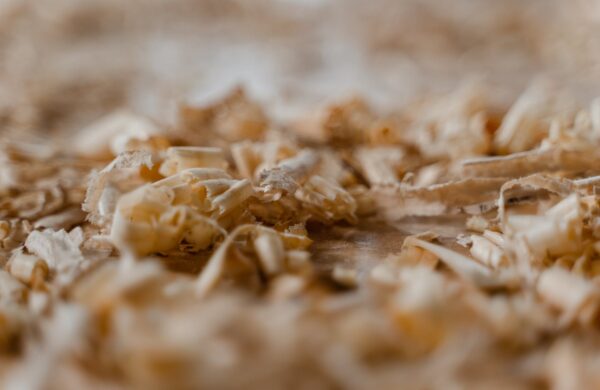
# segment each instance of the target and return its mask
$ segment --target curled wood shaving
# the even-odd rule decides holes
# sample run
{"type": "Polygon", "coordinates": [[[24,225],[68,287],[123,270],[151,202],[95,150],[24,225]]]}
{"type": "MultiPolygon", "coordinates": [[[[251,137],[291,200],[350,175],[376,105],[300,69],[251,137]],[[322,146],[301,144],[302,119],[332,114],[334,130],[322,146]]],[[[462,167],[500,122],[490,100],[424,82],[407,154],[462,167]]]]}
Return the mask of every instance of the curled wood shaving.
{"type": "Polygon", "coordinates": [[[281,141],[261,142],[262,143],[255,142],[243,141],[231,145],[231,151],[232,157],[239,172],[244,177],[256,181],[261,179],[259,177],[263,171],[271,169],[277,165],[280,161],[285,160],[294,156],[298,153],[297,147],[290,143],[281,141]]]}
{"type": "Polygon", "coordinates": [[[544,300],[562,311],[562,317],[561,322],[567,324],[573,321],[578,320],[585,323],[589,323],[594,320],[594,316],[598,309],[598,298],[599,290],[595,285],[586,280],[563,269],[556,267],[545,270],[540,276],[537,283],[537,291],[544,300]]]}
{"type": "Polygon", "coordinates": [[[36,221],[33,226],[36,228],[50,228],[55,230],[64,229],[68,229],[75,225],[79,224],[85,220],[86,215],[81,209],[77,208],[69,208],[67,210],[41,218],[36,221]]]}
{"type": "MultiPolygon", "coordinates": [[[[82,205],[82,209],[88,213],[88,219],[92,222],[100,225],[109,221],[113,214],[116,206],[116,202],[121,192],[113,177],[123,173],[125,177],[117,177],[117,179],[131,179],[128,174],[131,170],[135,171],[132,175],[139,175],[141,167],[145,167],[150,168],[154,165],[153,156],[150,152],[140,151],[135,151],[131,152],[125,152],[116,157],[115,159],[99,172],[91,174],[85,199],[82,205]]],[[[122,185],[124,180],[119,180],[119,184],[122,185]]]]}
{"type": "Polygon", "coordinates": [[[468,176],[477,177],[517,177],[524,176],[540,172],[553,172],[560,171],[575,172],[590,171],[595,172],[600,161],[600,156],[595,148],[588,148],[581,150],[565,150],[559,147],[544,149],[538,149],[511,154],[506,156],[477,158],[465,160],[462,164],[463,166],[463,173],[468,176]]]}
{"type": "Polygon", "coordinates": [[[507,179],[501,178],[474,178],[440,184],[436,184],[421,188],[401,186],[397,187],[378,187],[372,190],[373,194],[379,201],[378,208],[388,219],[393,220],[412,215],[440,215],[449,213],[454,209],[467,208],[470,213],[475,214],[486,212],[494,208],[498,192],[507,179]]]}
{"type": "Polygon", "coordinates": [[[424,157],[441,159],[449,157],[453,159],[484,154],[490,149],[491,140],[486,130],[485,103],[485,97],[480,86],[474,83],[469,83],[447,95],[434,100],[418,110],[415,120],[408,129],[412,136],[413,142],[417,144],[424,157]]]}
{"type": "Polygon", "coordinates": [[[405,241],[404,245],[410,245],[419,247],[432,253],[437,256],[446,265],[460,276],[475,283],[483,285],[494,283],[492,271],[488,268],[463,255],[439,245],[435,244],[412,237],[408,237],[405,241]]]}
{"type": "Polygon", "coordinates": [[[549,256],[558,256],[572,253],[581,249],[582,245],[583,216],[579,197],[574,193],[546,211],[543,215],[509,215],[505,220],[504,230],[507,241],[515,250],[521,260],[530,263],[539,262],[549,256]]]}
{"type": "Polygon", "coordinates": [[[258,140],[262,138],[267,130],[268,122],[262,107],[248,97],[244,89],[240,87],[233,90],[222,99],[204,107],[184,106],[180,108],[180,129],[181,135],[193,143],[211,143],[210,135],[221,137],[227,141],[258,140]]]}
{"type": "Polygon", "coordinates": [[[282,161],[274,168],[261,172],[260,177],[260,183],[267,191],[276,190],[284,190],[289,193],[294,193],[299,186],[307,179],[316,168],[319,162],[319,155],[311,150],[307,150],[300,153],[296,156],[282,161]]]}
{"type": "Polygon", "coordinates": [[[539,81],[531,85],[520,97],[513,105],[509,111],[505,116],[500,127],[496,133],[494,139],[494,146],[498,151],[512,153],[525,151],[535,146],[548,134],[549,123],[546,122],[546,118],[553,117],[554,112],[563,108],[559,98],[556,93],[548,83],[543,81],[539,81]]]}
{"type": "Polygon", "coordinates": [[[317,127],[321,131],[320,138],[335,144],[346,145],[359,144],[363,143],[369,138],[369,134],[376,119],[375,115],[367,103],[363,99],[355,98],[347,101],[332,105],[318,113],[314,119],[316,123],[311,125],[317,127]]]}
{"type": "Polygon", "coordinates": [[[401,163],[403,162],[404,154],[402,150],[398,148],[388,147],[380,147],[376,148],[361,148],[356,152],[356,156],[359,165],[363,171],[363,174],[367,179],[370,185],[397,183],[401,176],[402,168],[401,163]]]}
{"type": "Polygon", "coordinates": [[[80,131],[76,136],[74,140],[74,144],[75,152],[87,157],[104,157],[111,154],[116,155],[133,149],[135,141],[148,141],[151,137],[156,136],[161,134],[161,129],[150,120],[144,117],[125,111],[118,111],[100,119],[99,121],[80,131]]]}
{"type": "Polygon", "coordinates": [[[114,244],[119,248],[125,251],[131,252],[139,256],[172,250],[185,238],[189,244],[198,249],[204,249],[213,243],[215,239],[223,234],[224,230],[216,222],[202,214],[199,209],[186,202],[178,203],[173,187],[147,185],[121,197],[118,202],[111,229],[111,237],[114,244]]]}
{"type": "MultiPolygon", "coordinates": [[[[254,248],[257,253],[261,266],[268,274],[274,274],[281,270],[284,265],[284,250],[290,250],[305,249],[302,240],[298,241],[291,236],[287,239],[281,239],[276,231],[268,228],[257,225],[241,225],[231,232],[225,240],[213,254],[197,281],[196,290],[200,296],[204,296],[210,292],[216,285],[222,277],[225,270],[228,254],[235,242],[240,236],[249,234],[257,237],[250,238],[254,243],[254,248]]],[[[297,264],[291,264],[293,268],[297,264]]],[[[292,257],[297,257],[294,253],[292,257]]]]}
{"type": "Polygon", "coordinates": [[[295,193],[296,199],[300,200],[313,218],[323,221],[335,221],[343,219],[351,223],[355,223],[357,206],[354,198],[349,193],[339,186],[319,176],[314,175],[300,188],[295,193]]]}
{"type": "Polygon", "coordinates": [[[542,190],[562,196],[569,195],[573,190],[573,184],[569,181],[542,175],[537,174],[514,180],[508,181],[502,185],[497,202],[498,206],[498,214],[500,221],[504,221],[505,217],[507,198],[507,193],[513,192],[513,196],[517,199],[524,196],[529,192],[542,190]]]}
{"type": "Polygon", "coordinates": [[[68,233],[64,230],[56,231],[49,229],[42,231],[34,231],[30,233],[25,242],[25,247],[29,252],[34,254],[44,260],[50,270],[55,272],[57,283],[62,285],[71,283],[86,264],[86,260],[80,249],[83,239],[82,233],[80,228],[75,228],[68,233]]]}
{"type": "Polygon", "coordinates": [[[225,169],[228,165],[223,152],[221,148],[200,147],[170,147],[166,153],[167,156],[159,171],[163,176],[170,176],[187,169],[204,167],[225,169]]]}

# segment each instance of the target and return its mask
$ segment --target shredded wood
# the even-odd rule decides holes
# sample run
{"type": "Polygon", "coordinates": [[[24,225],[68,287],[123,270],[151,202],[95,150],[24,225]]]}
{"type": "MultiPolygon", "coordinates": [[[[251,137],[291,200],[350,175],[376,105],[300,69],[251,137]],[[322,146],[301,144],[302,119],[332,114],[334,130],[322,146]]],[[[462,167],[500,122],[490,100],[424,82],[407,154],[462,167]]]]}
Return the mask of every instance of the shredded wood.
{"type": "MultiPolygon", "coordinates": [[[[269,104],[262,104],[240,86],[204,104],[178,95],[173,118],[157,109],[154,116],[97,104],[103,113],[73,133],[52,132],[66,112],[79,111],[75,97],[51,104],[35,89],[5,108],[0,84],[0,127],[10,129],[0,133],[0,389],[297,389],[416,389],[523,388],[586,389],[600,386],[600,97],[586,102],[571,98],[551,83],[536,79],[507,105],[496,102],[495,91],[484,82],[469,81],[452,90],[398,103],[385,111],[361,96],[335,101],[296,119],[274,117],[269,104]],[[21,121],[48,133],[19,132],[21,121]]],[[[76,42],[104,25],[93,21],[119,2],[88,10],[89,27],[65,25],[58,31],[76,42]]],[[[423,43],[416,33],[398,46],[443,45],[439,29],[435,39],[423,43]]],[[[40,7],[34,12],[52,21],[63,11],[40,7]]],[[[203,13],[232,12],[213,3],[203,13]]],[[[9,20],[0,4],[0,33],[9,20]]],[[[78,96],[88,94],[87,86],[75,85],[78,96]]],[[[384,36],[375,46],[395,46],[384,36]]],[[[129,21],[131,14],[106,19],[129,21]]],[[[288,63],[306,72],[304,64],[288,63]]],[[[29,49],[16,53],[27,58],[29,49]]]]}
{"type": "Polygon", "coordinates": [[[435,374],[446,359],[456,359],[460,367],[477,367],[482,362],[461,354],[466,337],[479,354],[504,367],[520,366],[515,383],[529,384],[548,380],[546,363],[536,360],[548,339],[563,340],[571,329],[584,337],[594,337],[598,321],[600,260],[600,206],[597,170],[597,106],[548,124],[544,99],[528,102],[530,92],[517,101],[493,136],[481,122],[487,113],[470,87],[420,108],[422,114],[406,129],[392,117],[380,117],[358,101],[332,107],[320,125],[326,134],[319,142],[274,126],[267,131],[265,115],[240,91],[208,108],[183,108],[181,125],[167,131],[148,119],[119,112],[83,130],[73,150],[67,147],[39,157],[24,152],[27,146],[4,150],[4,169],[19,171],[2,187],[0,237],[4,268],[0,274],[0,346],[5,358],[14,362],[3,379],[9,388],[61,382],[73,374],[85,383],[123,387],[227,387],[234,383],[279,384],[298,375],[295,366],[311,363],[304,373],[317,383],[345,387],[350,371],[366,387],[404,383],[400,372],[410,366],[435,374]],[[199,125],[210,127],[211,138],[193,135],[199,125]],[[385,143],[372,134],[383,122],[386,127],[385,143]],[[233,115],[240,108],[240,117],[227,119],[223,106],[233,115]],[[251,126],[233,132],[233,126],[251,126]]]}

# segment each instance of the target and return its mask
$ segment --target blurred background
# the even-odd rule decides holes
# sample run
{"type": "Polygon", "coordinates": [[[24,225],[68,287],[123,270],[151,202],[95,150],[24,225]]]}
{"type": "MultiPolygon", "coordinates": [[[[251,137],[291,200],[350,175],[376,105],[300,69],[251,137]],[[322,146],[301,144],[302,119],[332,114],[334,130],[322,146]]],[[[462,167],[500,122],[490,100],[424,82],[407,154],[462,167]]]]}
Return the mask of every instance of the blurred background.
{"type": "Polygon", "coordinates": [[[128,107],[169,124],[176,106],[182,100],[198,104],[218,97],[240,83],[277,118],[284,120],[299,116],[321,105],[358,93],[381,110],[392,110],[414,99],[453,89],[474,78],[485,85],[494,104],[505,108],[536,76],[547,76],[583,101],[600,94],[600,0],[454,0],[450,1],[428,0],[164,0],[0,0],[0,129],[73,130],[118,107],[128,107]]]}

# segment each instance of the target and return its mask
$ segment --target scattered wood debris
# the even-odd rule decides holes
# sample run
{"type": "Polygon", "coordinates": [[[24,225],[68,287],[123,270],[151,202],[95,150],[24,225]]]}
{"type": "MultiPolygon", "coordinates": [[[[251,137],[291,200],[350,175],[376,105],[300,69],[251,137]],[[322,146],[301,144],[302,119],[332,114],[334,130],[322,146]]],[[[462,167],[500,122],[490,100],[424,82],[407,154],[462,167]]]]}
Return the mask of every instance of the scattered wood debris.
{"type": "Polygon", "coordinates": [[[12,362],[9,370],[0,369],[0,378],[7,388],[59,387],[74,376],[81,385],[142,388],[280,387],[287,383],[321,387],[395,388],[414,376],[424,388],[440,386],[431,377],[445,378],[443,387],[469,387],[471,369],[485,386],[509,374],[521,387],[554,381],[565,356],[578,355],[586,340],[598,346],[600,291],[600,201],[598,187],[599,101],[579,112],[565,111],[551,92],[538,86],[526,92],[505,115],[498,130],[488,128],[490,114],[479,89],[470,86],[399,116],[381,116],[360,100],[330,106],[311,122],[290,130],[271,123],[262,108],[239,89],[209,107],[182,107],[179,124],[168,131],[149,119],[128,113],[115,113],[83,130],[72,148],[57,143],[49,153],[28,154],[24,145],[2,148],[0,200],[0,359],[12,362]],[[340,250],[330,243],[330,258],[324,258],[312,244],[341,229],[346,232],[340,250]],[[385,228],[403,238],[386,250],[368,239],[385,228]],[[548,360],[539,358],[553,344],[548,360]]]}

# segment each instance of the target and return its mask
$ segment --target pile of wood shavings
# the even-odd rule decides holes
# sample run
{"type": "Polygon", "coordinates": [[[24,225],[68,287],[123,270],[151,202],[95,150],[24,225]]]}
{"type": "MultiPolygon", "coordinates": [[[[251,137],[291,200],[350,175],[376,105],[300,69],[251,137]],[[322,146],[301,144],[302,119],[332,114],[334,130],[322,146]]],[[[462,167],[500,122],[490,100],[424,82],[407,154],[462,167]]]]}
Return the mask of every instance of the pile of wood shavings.
{"type": "Polygon", "coordinates": [[[482,90],[471,85],[438,99],[411,105],[391,115],[378,115],[360,98],[331,106],[300,122],[277,126],[240,88],[209,107],[182,106],[177,126],[165,126],[129,112],[118,111],[83,129],[75,139],[55,143],[3,139],[0,169],[0,375],[5,389],[126,388],[399,388],[594,388],[600,386],[599,361],[600,247],[600,205],[597,192],[600,176],[600,100],[580,110],[565,102],[547,84],[535,83],[502,116],[486,105],[482,90]]]}

